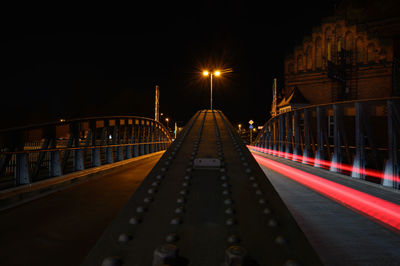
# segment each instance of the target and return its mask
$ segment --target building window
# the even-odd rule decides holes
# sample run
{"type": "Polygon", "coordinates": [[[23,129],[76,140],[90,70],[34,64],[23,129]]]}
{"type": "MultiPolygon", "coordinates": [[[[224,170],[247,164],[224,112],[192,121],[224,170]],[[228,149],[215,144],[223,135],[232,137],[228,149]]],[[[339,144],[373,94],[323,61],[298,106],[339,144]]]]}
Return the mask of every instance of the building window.
{"type": "Polygon", "coordinates": [[[367,62],[370,63],[374,62],[375,60],[375,47],[373,43],[369,43],[371,44],[368,44],[367,49],[367,62]]]}
{"type": "Polygon", "coordinates": [[[316,63],[315,61],[316,67],[317,68],[321,68],[322,66],[322,46],[321,39],[322,38],[318,37],[315,42],[315,47],[316,53],[315,58],[316,56],[316,63]]]}
{"type": "Polygon", "coordinates": [[[311,70],[312,68],[312,47],[310,46],[308,46],[306,52],[306,66],[307,70],[311,70]]]}
{"type": "Polygon", "coordinates": [[[351,32],[347,32],[346,34],[345,41],[345,48],[348,52],[349,51],[353,50],[353,38],[351,32]]]}
{"type": "Polygon", "coordinates": [[[332,49],[331,45],[331,41],[328,37],[327,41],[326,48],[327,46],[326,51],[327,60],[330,61],[332,60],[331,51],[332,53],[331,49],[332,49]]]}
{"type": "Polygon", "coordinates": [[[297,60],[297,68],[298,72],[303,71],[303,59],[302,55],[298,55],[297,60]]]}
{"type": "Polygon", "coordinates": [[[356,41],[356,59],[357,63],[363,63],[364,59],[364,53],[363,44],[363,40],[360,38],[359,37],[356,41]]]}
{"type": "Polygon", "coordinates": [[[340,52],[342,49],[342,38],[339,36],[337,39],[337,52],[340,52]]]}

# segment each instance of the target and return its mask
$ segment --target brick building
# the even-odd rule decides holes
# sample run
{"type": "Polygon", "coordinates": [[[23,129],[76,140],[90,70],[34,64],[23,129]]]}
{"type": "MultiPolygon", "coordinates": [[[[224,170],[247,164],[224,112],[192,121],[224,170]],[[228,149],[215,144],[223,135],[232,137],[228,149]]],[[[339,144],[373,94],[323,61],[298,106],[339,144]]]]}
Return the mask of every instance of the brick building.
{"type": "Polygon", "coordinates": [[[400,33],[400,9],[399,1],[368,1],[342,1],[337,8],[334,16],[324,19],[318,27],[313,28],[311,34],[303,38],[301,45],[296,46],[291,54],[286,57],[284,65],[285,79],[285,85],[283,90],[284,100],[288,99],[296,87],[309,104],[316,104],[347,100],[377,98],[400,95],[399,67],[400,51],[399,39],[400,33]]]}

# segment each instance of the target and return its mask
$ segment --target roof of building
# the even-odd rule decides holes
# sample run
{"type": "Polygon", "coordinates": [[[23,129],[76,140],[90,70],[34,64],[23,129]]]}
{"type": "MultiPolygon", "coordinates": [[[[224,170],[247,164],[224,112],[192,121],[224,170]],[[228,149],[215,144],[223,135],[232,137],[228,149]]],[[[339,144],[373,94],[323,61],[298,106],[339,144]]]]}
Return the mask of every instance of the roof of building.
{"type": "Polygon", "coordinates": [[[283,98],[281,102],[276,106],[280,108],[290,105],[299,104],[309,104],[309,100],[308,102],[307,100],[297,87],[294,87],[288,95],[288,96],[283,98]]]}

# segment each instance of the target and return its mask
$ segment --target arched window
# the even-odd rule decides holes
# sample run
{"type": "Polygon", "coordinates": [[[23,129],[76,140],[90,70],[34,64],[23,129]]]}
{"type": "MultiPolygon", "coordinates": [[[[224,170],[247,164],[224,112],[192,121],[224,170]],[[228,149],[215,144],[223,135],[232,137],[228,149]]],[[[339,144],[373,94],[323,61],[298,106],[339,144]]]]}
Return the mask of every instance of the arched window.
{"type": "Polygon", "coordinates": [[[369,43],[367,47],[367,62],[370,63],[375,61],[375,47],[373,43],[369,43]]]}
{"type": "Polygon", "coordinates": [[[342,49],[342,40],[341,36],[338,36],[337,39],[337,52],[340,52],[342,49]]]}
{"type": "Polygon", "coordinates": [[[363,63],[364,61],[364,51],[363,42],[362,38],[358,38],[356,41],[356,59],[357,63],[363,63]]]}
{"type": "Polygon", "coordinates": [[[324,52],[325,57],[327,60],[331,60],[331,40],[333,35],[332,31],[330,27],[327,27],[325,31],[325,34],[324,39],[325,41],[324,52]]]}
{"type": "Polygon", "coordinates": [[[307,70],[311,70],[312,68],[312,47],[310,46],[308,46],[306,52],[306,68],[307,70]]]}
{"type": "Polygon", "coordinates": [[[328,61],[331,61],[332,59],[332,51],[331,42],[330,38],[328,38],[326,44],[326,56],[328,61]]]}
{"type": "Polygon", "coordinates": [[[351,32],[347,32],[345,38],[345,48],[348,52],[349,51],[353,50],[353,37],[351,32]]]}
{"type": "Polygon", "coordinates": [[[315,41],[315,62],[316,68],[321,68],[322,66],[322,42],[320,37],[317,37],[315,41]]]}
{"type": "Polygon", "coordinates": [[[298,55],[297,60],[297,70],[298,72],[303,71],[303,59],[302,55],[298,55]]]}

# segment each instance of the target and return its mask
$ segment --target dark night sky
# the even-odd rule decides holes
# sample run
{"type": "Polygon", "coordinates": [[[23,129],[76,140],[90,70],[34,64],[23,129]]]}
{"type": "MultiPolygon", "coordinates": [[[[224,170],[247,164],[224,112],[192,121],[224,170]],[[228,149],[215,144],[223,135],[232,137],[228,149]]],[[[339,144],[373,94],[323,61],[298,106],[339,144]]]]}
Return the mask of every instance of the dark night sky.
{"type": "Polygon", "coordinates": [[[312,26],[320,23],[321,18],[333,13],[335,0],[328,1],[291,3],[286,1],[278,1],[267,6],[259,4],[210,4],[188,1],[187,5],[158,4],[129,6],[34,6],[23,11],[15,7],[8,10],[9,17],[2,20],[2,91],[1,112],[2,126],[23,125],[64,118],[100,115],[136,115],[154,117],[154,85],[159,84],[161,91],[161,112],[183,125],[197,110],[209,107],[209,80],[204,79],[200,72],[205,67],[232,67],[234,72],[214,82],[214,107],[223,111],[232,122],[246,122],[251,118],[259,125],[266,121],[271,100],[272,78],[278,77],[278,85],[283,85],[283,61],[286,53],[291,51],[296,43],[300,42],[302,36],[311,32],[312,26]]]}

